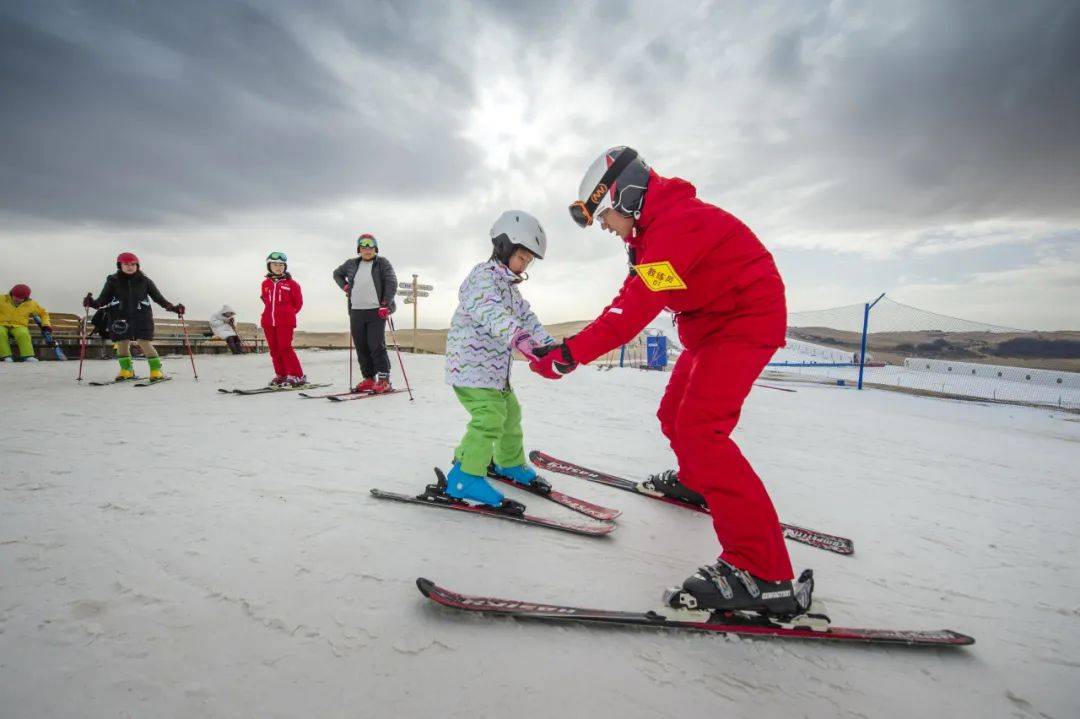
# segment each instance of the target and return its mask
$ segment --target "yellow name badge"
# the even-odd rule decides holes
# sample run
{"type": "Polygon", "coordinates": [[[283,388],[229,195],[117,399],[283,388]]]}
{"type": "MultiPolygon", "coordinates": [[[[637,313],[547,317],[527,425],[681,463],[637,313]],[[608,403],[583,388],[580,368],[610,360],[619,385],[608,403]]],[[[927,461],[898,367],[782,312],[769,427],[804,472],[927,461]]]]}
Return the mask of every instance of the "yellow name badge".
{"type": "Polygon", "coordinates": [[[687,289],[687,285],[676,272],[670,262],[664,261],[637,265],[633,266],[638,275],[650,290],[655,292],[687,289]]]}

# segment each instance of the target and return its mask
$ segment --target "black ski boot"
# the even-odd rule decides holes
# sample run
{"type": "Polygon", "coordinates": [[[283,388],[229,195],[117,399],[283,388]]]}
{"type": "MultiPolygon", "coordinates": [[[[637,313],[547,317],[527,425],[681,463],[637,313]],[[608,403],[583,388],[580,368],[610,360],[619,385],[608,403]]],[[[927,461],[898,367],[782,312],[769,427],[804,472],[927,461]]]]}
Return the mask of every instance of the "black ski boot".
{"type": "Polygon", "coordinates": [[[680,482],[677,470],[670,469],[650,476],[638,486],[648,493],[658,494],[702,507],[708,507],[704,496],[690,489],[680,482]]]}
{"type": "Polygon", "coordinates": [[[769,582],[755,577],[748,572],[737,568],[723,560],[718,560],[716,564],[702,567],[693,575],[684,581],[682,587],[668,590],[664,598],[668,605],[676,608],[722,612],[752,612],[766,617],[784,620],[806,612],[810,607],[813,588],[812,570],[805,570],[794,585],[792,581],[769,582]]]}

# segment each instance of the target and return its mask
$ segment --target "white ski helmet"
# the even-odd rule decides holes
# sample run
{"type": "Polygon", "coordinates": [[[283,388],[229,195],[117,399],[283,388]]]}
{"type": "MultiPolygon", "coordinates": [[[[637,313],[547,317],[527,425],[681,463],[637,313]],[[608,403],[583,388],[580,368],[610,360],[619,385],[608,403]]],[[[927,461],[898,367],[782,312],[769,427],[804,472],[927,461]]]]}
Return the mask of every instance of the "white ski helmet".
{"type": "Polygon", "coordinates": [[[624,146],[618,146],[609,149],[599,156],[588,169],[579,187],[578,200],[570,205],[569,210],[574,222],[584,228],[592,224],[595,217],[610,207],[627,216],[640,217],[651,169],[634,149],[624,146]]]}
{"type": "Polygon", "coordinates": [[[541,225],[532,215],[520,210],[510,210],[503,213],[491,227],[490,235],[494,248],[494,257],[505,265],[517,246],[523,247],[542,260],[545,256],[547,245],[546,235],[541,225]]]}

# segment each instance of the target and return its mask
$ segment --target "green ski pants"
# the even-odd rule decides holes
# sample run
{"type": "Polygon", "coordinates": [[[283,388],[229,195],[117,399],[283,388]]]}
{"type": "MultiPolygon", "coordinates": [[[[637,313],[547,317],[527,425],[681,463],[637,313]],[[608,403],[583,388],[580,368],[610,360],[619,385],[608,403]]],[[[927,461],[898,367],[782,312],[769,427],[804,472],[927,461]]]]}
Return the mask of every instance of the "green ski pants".
{"type": "Polygon", "coordinates": [[[7,357],[12,355],[12,350],[8,339],[9,333],[14,338],[19,349],[20,356],[24,359],[35,356],[32,344],[31,336],[27,327],[23,326],[0,326],[0,358],[7,357]]]}
{"type": "Polygon", "coordinates": [[[471,475],[486,476],[488,467],[492,460],[503,468],[525,464],[520,405],[513,391],[509,389],[504,391],[486,388],[455,387],[454,392],[471,417],[465,434],[455,451],[455,460],[460,462],[464,471],[471,475]]]}

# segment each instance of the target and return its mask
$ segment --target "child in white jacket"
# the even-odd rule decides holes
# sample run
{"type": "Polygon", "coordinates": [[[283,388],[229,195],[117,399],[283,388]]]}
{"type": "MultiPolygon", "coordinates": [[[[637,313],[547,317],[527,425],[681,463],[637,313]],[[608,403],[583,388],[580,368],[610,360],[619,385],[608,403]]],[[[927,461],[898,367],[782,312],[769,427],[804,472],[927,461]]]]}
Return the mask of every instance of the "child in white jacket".
{"type": "Polygon", "coordinates": [[[546,249],[546,235],[536,219],[523,211],[507,211],[495,222],[490,233],[494,247],[491,259],[474,267],[459,289],[459,301],[447,338],[446,380],[471,416],[466,432],[455,452],[455,462],[447,477],[446,494],[459,499],[468,499],[514,511],[523,511],[523,506],[505,498],[485,480],[490,465],[497,474],[527,486],[539,480],[536,473],[526,462],[521,425],[521,408],[508,382],[514,349],[534,360],[537,348],[555,345],[555,340],[548,334],[517,289],[532,259],[543,259],[546,249]]]}

